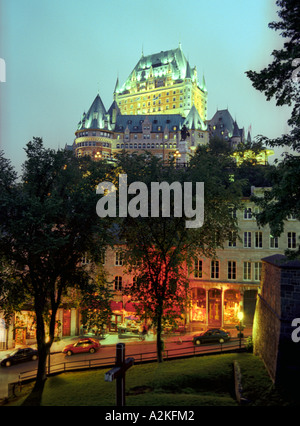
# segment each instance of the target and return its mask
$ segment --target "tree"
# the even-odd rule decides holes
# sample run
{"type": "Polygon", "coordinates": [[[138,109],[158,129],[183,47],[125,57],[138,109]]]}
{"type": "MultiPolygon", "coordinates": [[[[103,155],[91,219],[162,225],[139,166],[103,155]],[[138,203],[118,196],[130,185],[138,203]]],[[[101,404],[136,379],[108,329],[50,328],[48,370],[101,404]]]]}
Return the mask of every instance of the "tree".
{"type": "Polygon", "coordinates": [[[280,20],[269,24],[270,28],[281,32],[284,42],[282,49],[272,51],[273,62],[259,72],[250,71],[246,73],[255,88],[265,94],[267,100],[274,98],[277,106],[287,105],[291,107],[291,113],[288,123],[290,132],[271,140],[264,135],[259,138],[263,143],[274,147],[279,146],[293,149],[293,153],[286,153],[272,176],[274,183],[271,191],[267,191],[264,198],[254,200],[261,206],[262,212],[257,216],[258,224],[263,225],[269,223],[273,235],[278,235],[284,230],[284,221],[291,214],[300,219],[300,132],[300,96],[299,85],[300,79],[299,75],[300,53],[300,5],[298,0],[277,0],[276,3],[279,8],[278,13],[280,20]]]}
{"type": "Polygon", "coordinates": [[[179,317],[188,301],[188,267],[193,265],[194,257],[198,255],[213,256],[215,252],[236,228],[236,221],[229,213],[229,208],[237,208],[241,195],[241,185],[232,179],[232,173],[235,166],[234,160],[228,155],[216,155],[210,147],[199,148],[187,168],[178,168],[172,160],[167,166],[162,161],[148,153],[144,155],[129,155],[124,153],[118,157],[119,165],[118,171],[126,175],[128,187],[128,209],[135,206],[130,212],[135,214],[129,214],[119,222],[119,240],[125,242],[124,259],[129,271],[134,274],[135,279],[128,289],[133,301],[139,302],[141,312],[151,319],[157,331],[157,361],[162,362],[162,337],[163,323],[179,317]],[[194,192],[189,201],[200,210],[195,191],[196,182],[204,182],[205,191],[204,210],[204,223],[197,228],[188,228],[186,221],[190,219],[184,200],[168,194],[168,188],[161,192],[157,210],[152,215],[153,187],[154,182],[158,184],[165,182],[169,185],[176,183],[179,189],[185,188],[184,183],[194,183],[194,192]],[[152,197],[145,199],[138,189],[136,193],[129,188],[137,183],[135,187],[144,190],[152,197]],[[180,209],[182,214],[175,214],[175,207],[180,209]],[[169,199],[171,211],[167,212],[169,199]],[[167,200],[165,207],[163,202],[167,200]]]}
{"type": "Polygon", "coordinates": [[[108,322],[109,317],[111,316],[111,312],[110,301],[113,298],[110,289],[109,291],[106,275],[103,268],[101,266],[95,274],[95,278],[93,280],[93,284],[90,289],[90,291],[85,291],[81,298],[81,307],[82,325],[88,329],[95,329],[96,333],[103,332],[104,328],[108,322]]]}
{"type": "Polygon", "coordinates": [[[0,193],[0,254],[11,268],[10,280],[5,287],[0,290],[2,298],[8,299],[13,290],[19,294],[24,293],[31,298],[36,316],[36,333],[39,358],[35,390],[40,390],[43,386],[46,376],[46,362],[54,337],[56,314],[63,296],[69,288],[75,287],[83,289],[89,287],[90,279],[87,272],[79,263],[82,257],[87,251],[96,262],[101,255],[101,251],[107,242],[107,234],[104,223],[97,218],[95,208],[97,200],[95,190],[96,185],[106,172],[106,166],[98,167],[86,158],[77,160],[70,152],[45,149],[41,138],[34,138],[26,147],[27,159],[23,166],[23,173],[19,183],[8,161],[1,157],[0,162],[0,187],[5,189],[0,193]],[[46,323],[49,315],[49,336],[46,335],[46,323]]]}

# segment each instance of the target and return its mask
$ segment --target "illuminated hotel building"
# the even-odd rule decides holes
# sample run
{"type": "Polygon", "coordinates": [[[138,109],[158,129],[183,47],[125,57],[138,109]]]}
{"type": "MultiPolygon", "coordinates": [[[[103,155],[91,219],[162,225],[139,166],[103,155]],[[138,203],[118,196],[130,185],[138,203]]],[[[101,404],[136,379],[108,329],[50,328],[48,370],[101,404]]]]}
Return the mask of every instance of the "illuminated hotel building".
{"type": "Polygon", "coordinates": [[[202,78],[201,83],[199,83],[196,66],[192,68],[183,53],[180,44],[177,49],[162,51],[158,53],[145,56],[143,54],[123,85],[120,85],[118,79],[117,81],[114,93],[114,99],[123,115],[175,114],[187,116],[193,105],[194,105],[204,123],[207,119],[207,91],[204,76],[202,78]]]}
{"type": "Polygon", "coordinates": [[[191,68],[180,47],[170,50],[147,56],[142,55],[137,64],[123,85],[117,81],[113,95],[114,99],[110,108],[106,111],[99,93],[96,97],[88,111],[83,113],[75,133],[76,137],[73,146],[77,156],[89,155],[94,159],[113,159],[115,154],[124,149],[130,152],[141,152],[146,150],[161,158],[165,161],[173,157],[180,147],[181,131],[184,124],[189,131],[185,153],[187,158],[198,145],[208,144],[209,136],[207,121],[207,91],[204,76],[199,84],[196,67],[191,68]]]}

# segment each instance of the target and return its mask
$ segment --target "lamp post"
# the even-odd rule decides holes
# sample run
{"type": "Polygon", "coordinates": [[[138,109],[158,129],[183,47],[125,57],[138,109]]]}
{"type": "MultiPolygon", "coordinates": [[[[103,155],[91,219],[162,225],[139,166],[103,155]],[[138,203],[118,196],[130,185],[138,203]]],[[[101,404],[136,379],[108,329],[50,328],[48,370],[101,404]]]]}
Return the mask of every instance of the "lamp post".
{"type": "Polygon", "coordinates": [[[181,157],[181,155],[179,151],[180,150],[176,150],[176,153],[175,151],[174,156],[175,164],[177,164],[177,159],[181,157]]]}
{"type": "Polygon", "coordinates": [[[241,350],[241,340],[243,336],[242,331],[244,330],[244,326],[242,326],[242,321],[244,317],[244,313],[241,311],[238,312],[239,326],[235,327],[238,329],[239,333],[238,332],[239,342],[239,347],[241,350]]]}

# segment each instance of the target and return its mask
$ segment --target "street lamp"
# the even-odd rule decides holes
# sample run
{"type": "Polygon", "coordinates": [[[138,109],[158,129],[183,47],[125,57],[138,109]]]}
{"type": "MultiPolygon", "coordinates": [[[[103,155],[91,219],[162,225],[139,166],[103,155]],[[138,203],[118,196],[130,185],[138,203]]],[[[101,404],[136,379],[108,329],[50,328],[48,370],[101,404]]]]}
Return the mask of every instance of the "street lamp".
{"type": "Polygon", "coordinates": [[[239,311],[237,317],[238,315],[239,322],[239,326],[236,326],[237,330],[238,328],[239,334],[238,332],[239,342],[239,348],[241,348],[241,340],[243,336],[243,335],[242,331],[244,330],[244,326],[242,326],[242,321],[244,317],[244,313],[241,311],[239,311]]]}
{"type": "Polygon", "coordinates": [[[98,150],[97,153],[94,155],[95,159],[100,159],[101,158],[101,154],[98,150]]]}
{"type": "Polygon", "coordinates": [[[181,157],[181,155],[179,151],[177,149],[175,153],[174,152],[175,165],[177,163],[177,159],[181,157]]]}

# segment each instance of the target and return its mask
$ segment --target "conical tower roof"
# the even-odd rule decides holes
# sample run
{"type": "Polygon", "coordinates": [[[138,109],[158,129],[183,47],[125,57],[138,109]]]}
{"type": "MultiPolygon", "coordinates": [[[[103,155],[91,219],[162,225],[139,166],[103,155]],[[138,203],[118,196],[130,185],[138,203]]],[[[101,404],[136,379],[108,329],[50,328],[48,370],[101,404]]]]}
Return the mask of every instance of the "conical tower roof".
{"type": "Polygon", "coordinates": [[[231,136],[235,137],[239,137],[241,136],[240,133],[240,129],[239,129],[236,121],[234,121],[233,135],[231,136]]]}
{"type": "Polygon", "coordinates": [[[78,128],[78,130],[87,129],[101,129],[105,128],[106,114],[107,114],[104,106],[99,94],[98,93],[87,113],[83,115],[82,119],[79,123],[78,128]]]}
{"type": "Polygon", "coordinates": [[[206,130],[207,127],[202,120],[200,116],[198,111],[194,105],[193,105],[191,109],[184,122],[184,123],[188,129],[199,130],[206,130]]]}

